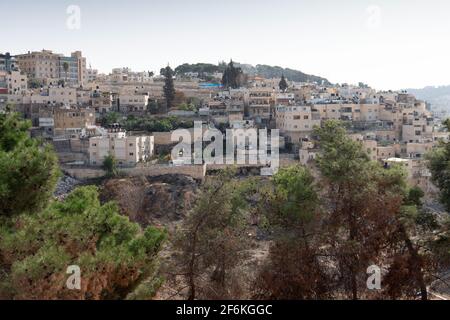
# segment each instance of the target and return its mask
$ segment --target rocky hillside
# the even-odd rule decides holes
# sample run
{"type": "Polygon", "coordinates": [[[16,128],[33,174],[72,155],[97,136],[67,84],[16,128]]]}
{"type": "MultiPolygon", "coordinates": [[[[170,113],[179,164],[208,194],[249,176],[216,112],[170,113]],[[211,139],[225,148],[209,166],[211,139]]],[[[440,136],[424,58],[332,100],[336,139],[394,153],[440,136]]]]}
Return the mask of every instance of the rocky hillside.
{"type": "Polygon", "coordinates": [[[198,183],[193,178],[182,175],[163,175],[156,177],[135,177],[111,179],[104,182],[101,189],[101,197],[102,201],[115,201],[119,206],[122,214],[127,215],[131,220],[136,222],[143,226],[152,224],[157,225],[163,225],[167,226],[175,222],[182,220],[195,203],[195,194],[198,187],[198,183]]]}

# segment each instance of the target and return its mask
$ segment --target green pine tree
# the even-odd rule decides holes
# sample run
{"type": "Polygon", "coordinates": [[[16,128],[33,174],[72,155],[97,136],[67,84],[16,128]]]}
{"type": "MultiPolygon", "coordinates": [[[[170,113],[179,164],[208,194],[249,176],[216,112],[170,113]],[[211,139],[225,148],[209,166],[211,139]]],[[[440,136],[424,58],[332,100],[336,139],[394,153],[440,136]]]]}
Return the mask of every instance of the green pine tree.
{"type": "Polygon", "coordinates": [[[31,125],[29,121],[25,121],[20,118],[18,114],[7,111],[6,113],[0,114],[0,216],[9,216],[18,214],[24,212],[35,213],[47,206],[52,196],[59,175],[58,160],[50,145],[30,137],[28,130],[31,125]]]}

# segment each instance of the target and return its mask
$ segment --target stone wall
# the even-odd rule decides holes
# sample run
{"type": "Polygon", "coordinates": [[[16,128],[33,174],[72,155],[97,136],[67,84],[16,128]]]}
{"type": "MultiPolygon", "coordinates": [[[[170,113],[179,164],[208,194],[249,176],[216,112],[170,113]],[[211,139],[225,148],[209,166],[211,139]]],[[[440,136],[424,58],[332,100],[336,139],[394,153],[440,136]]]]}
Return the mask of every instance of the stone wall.
{"type": "Polygon", "coordinates": [[[105,175],[105,171],[101,169],[86,168],[78,167],[71,167],[61,166],[61,170],[66,174],[73,178],[81,180],[88,179],[97,178],[101,177],[105,175]]]}
{"type": "MultiPolygon", "coordinates": [[[[151,165],[151,166],[127,168],[120,168],[119,172],[128,176],[157,176],[169,174],[177,174],[186,175],[198,180],[203,180],[206,174],[206,165],[190,165],[180,166],[158,165],[151,165]]],[[[77,179],[88,179],[101,177],[105,175],[105,171],[99,168],[62,166],[61,169],[68,175],[77,179]]]]}
{"type": "Polygon", "coordinates": [[[180,166],[158,165],[152,165],[152,166],[129,168],[119,170],[129,176],[156,176],[170,174],[180,174],[190,176],[198,180],[203,180],[206,174],[206,165],[186,165],[180,166]]]}

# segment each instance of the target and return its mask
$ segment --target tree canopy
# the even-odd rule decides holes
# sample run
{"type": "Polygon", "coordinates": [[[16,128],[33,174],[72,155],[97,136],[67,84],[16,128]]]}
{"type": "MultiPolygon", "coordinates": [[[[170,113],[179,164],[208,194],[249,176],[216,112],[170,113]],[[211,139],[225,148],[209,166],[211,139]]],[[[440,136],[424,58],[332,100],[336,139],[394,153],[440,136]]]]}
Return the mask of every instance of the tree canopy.
{"type": "Polygon", "coordinates": [[[47,206],[56,185],[59,174],[58,160],[52,149],[51,145],[42,142],[36,139],[30,138],[28,130],[32,124],[21,119],[17,113],[7,112],[0,115],[0,215],[10,216],[24,212],[36,213],[47,206]]]}
{"type": "Polygon", "coordinates": [[[235,68],[233,61],[231,60],[224,72],[223,74],[222,81],[222,85],[226,87],[227,88],[231,88],[235,89],[240,87],[243,85],[244,81],[244,74],[241,68],[239,67],[235,68]]]}
{"type": "Polygon", "coordinates": [[[261,299],[316,299],[347,298],[352,299],[369,298],[381,299],[416,298],[418,291],[423,299],[427,299],[427,287],[435,270],[435,257],[429,244],[414,237],[419,232],[424,233],[424,226],[431,226],[434,233],[437,229],[429,223],[427,216],[420,213],[422,192],[416,188],[407,188],[406,173],[402,167],[384,168],[381,164],[371,161],[360,143],[352,140],[340,121],[326,121],[322,127],[315,129],[319,151],[316,163],[316,179],[305,167],[297,166],[281,169],[264,188],[258,188],[262,199],[259,206],[272,240],[268,256],[259,269],[254,282],[254,297],[261,299]],[[371,266],[377,266],[385,270],[382,280],[383,286],[377,291],[367,290],[367,269],[371,266]]]}
{"type": "Polygon", "coordinates": [[[155,274],[158,260],[157,255],[166,236],[166,231],[152,227],[142,230],[139,226],[120,214],[116,204],[109,202],[102,205],[99,200],[97,188],[92,186],[75,189],[63,202],[53,198],[59,172],[56,155],[50,146],[30,137],[28,132],[29,122],[23,120],[15,113],[8,112],[0,115],[0,299],[109,299],[128,298],[137,299],[150,298],[161,283],[161,279],[155,274]],[[65,285],[68,278],[67,269],[70,265],[80,267],[81,285],[80,290],[71,290],[65,285]]]}
{"type": "MultiPolygon", "coordinates": [[[[0,277],[0,297],[19,299],[112,299],[125,298],[139,284],[148,277],[154,276],[156,256],[165,237],[165,232],[151,227],[141,232],[140,227],[119,214],[117,206],[113,203],[100,204],[96,187],[79,187],[62,202],[54,202],[44,211],[31,215],[24,214],[16,217],[0,228],[0,250],[2,258],[2,271],[10,270],[0,277]],[[67,276],[66,269],[73,264],[79,266],[81,271],[81,290],[69,290],[65,285],[67,276]]],[[[155,277],[154,281],[161,281],[155,277]]]]}
{"type": "Polygon", "coordinates": [[[280,90],[284,92],[288,87],[287,81],[286,80],[284,76],[284,74],[283,74],[279,83],[279,86],[280,90]]]}
{"type": "Polygon", "coordinates": [[[432,181],[439,187],[440,191],[440,199],[442,203],[449,212],[450,210],[450,143],[446,143],[442,142],[441,144],[427,155],[428,165],[432,175],[432,181]]]}

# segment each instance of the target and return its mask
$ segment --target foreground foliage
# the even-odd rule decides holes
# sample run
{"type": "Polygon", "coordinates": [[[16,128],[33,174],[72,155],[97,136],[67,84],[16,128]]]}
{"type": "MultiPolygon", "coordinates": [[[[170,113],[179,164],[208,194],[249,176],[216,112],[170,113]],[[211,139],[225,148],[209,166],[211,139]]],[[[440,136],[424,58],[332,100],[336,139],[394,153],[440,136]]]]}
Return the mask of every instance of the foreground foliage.
{"type": "Polygon", "coordinates": [[[202,188],[195,207],[179,229],[173,240],[173,247],[175,251],[175,262],[170,268],[172,272],[172,280],[175,284],[184,283],[181,290],[187,289],[187,295],[188,300],[199,299],[231,299],[236,297],[238,291],[242,289],[235,277],[235,268],[244,260],[249,244],[246,232],[247,226],[247,209],[248,203],[244,200],[251,187],[251,182],[241,182],[233,177],[233,171],[229,170],[209,179],[202,188]]]}
{"type": "Polygon", "coordinates": [[[446,267],[438,264],[440,257],[433,248],[434,241],[433,236],[444,227],[437,223],[421,207],[422,190],[415,188],[408,189],[406,183],[406,173],[401,167],[383,168],[379,163],[371,162],[360,144],[351,140],[339,121],[327,121],[322,128],[317,128],[316,132],[321,150],[316,162],[320,178],[314,179],[308,169],[301,167],[282,168],[273,178],[260,203],[260,211],[266,220],[273,239],[268,258],[262,265],[254,282],[254,297],[264,299],[328,299],[332,298],[367,299],[391,299],[416,298],[418,291],[423,300],[428,299],[427,287],[435,278],[435,273],[446,267]],[[367,268],[377,265],[382,273],[382,286],[380,290],[368,290],[367,285],[367,268]]]}
{"type": "Polygon", "coordinates": [[[53,192],[59,175],[58,162],[57,158],[53,151],[51,146],[29,137],[28,129],[32,126],[29,122],[21,120],[18,114],[7,112],[0,115],[0,216],[12,216],[26,211],[32,213],[36,212],[44,208],[53,192]]]}
{"type": "Polygon", "coordinates": [[[54,202],[43,212],[32,215],[21,215],[3,224],[0,230],[0,248],[3,272],[0,295],[4,298],[25,299],[114,299],[125,298],[130,291],[143,280],[152,275],[155,267],[154,260],[165,237],[165,232],[154,228],[148,228],[142,232],[137,224],[130,222],[126,217],[119,215],[117,206],[112,203],[101,205],[98,199],[98,193],[95,187],[83,187],[75,190],[64,202],[54,202]],[[81,290],[69,290],[66,286],[66,267],[77,264],[81,270],[81,290]]]}
{"type": "Polygon", "coordinates": [[[59,172],[56,156],[51,148],[37,140],[30,138],[28,131],[29,123],[22,120],[14,113],[6,112],[0,116],[0,299],[114,299],[125,298],[136,299],[151,298],[161,283],[161,279],[155,275],[158,260],[157,256],[166,236],[166,232],[153,228],[141,229],[138,225],[129,221],[127,217],[121,216],[116,205],[112,203],[100,204],[96,187],[84,187],[76,189],[62,202],[54,200],[53,195],[59,172]],[[66,272],[69,266],[79,266],[81,273],[80,289],[70,290],[66,285],[69,276],[66,272]]]}

